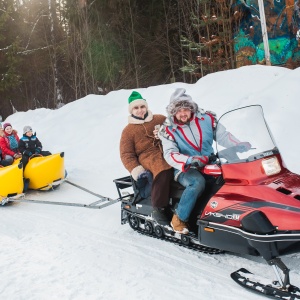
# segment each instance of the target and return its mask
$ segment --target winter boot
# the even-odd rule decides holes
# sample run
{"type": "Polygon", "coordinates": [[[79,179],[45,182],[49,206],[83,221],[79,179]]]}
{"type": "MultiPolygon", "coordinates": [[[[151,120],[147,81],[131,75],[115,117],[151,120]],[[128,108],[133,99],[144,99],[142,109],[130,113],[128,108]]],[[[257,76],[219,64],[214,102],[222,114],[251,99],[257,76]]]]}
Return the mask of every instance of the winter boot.
{"type": "Polygon", "coordinates": [[[175,214],[174,214],[172,219],[171,223],[170,223],[174,231],[178,233],[184,234],[188,234],[189,232],[187,224],[179,219],[179,217],[175,214]]]}
{"type": "Polygon", "coordinates": [[[151,215],[154,220],[159,224],[165,226],[165,225],[169,225],[169,220],[166,214],[166,212],[164,208],[154,208],[151,215]]]}

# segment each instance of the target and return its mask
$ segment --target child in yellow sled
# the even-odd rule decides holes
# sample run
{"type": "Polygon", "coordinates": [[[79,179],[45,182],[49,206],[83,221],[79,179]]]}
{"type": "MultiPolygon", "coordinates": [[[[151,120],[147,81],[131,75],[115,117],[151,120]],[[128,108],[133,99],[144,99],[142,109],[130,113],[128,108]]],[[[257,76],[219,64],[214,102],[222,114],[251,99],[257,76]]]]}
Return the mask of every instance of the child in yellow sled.
{"type": "Polygon", "coordinates": [[[35,156],[47,156],[52,154],[48,151],[42,151],[42,144],[36,136],[36,134],[33,134],[33,131],[31,126],[25,126],[23,129],[23,135],[18,144],[18,148],[22,155],[22,157],[23,167],[24,169],[28,162],[30,157],[35,156]]]}

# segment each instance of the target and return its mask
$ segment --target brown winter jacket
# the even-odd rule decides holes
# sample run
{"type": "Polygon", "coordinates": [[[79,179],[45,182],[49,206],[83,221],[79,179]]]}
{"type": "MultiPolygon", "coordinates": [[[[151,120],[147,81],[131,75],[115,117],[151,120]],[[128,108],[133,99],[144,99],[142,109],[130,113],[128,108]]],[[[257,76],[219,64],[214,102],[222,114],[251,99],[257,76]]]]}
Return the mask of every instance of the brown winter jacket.
{"type": "Polygon", "coordinates": [[[129,117],[129,124],[124,129],[121,136],[120,145],[120,156],[124,166],[130,172],[134,179],[136,179],[137,175],[143,171],[143,169],[151,171],[154,178],[161,172],[165,170],[171,169],[171,167],[164,159],[160,140],[154,138],[153,132],[155,125],[160,125],[165,121],[165,116],[161,115],[154,115],[148,110],[148,117],[144,120],[138,120],[130,116],[129,117]]]}

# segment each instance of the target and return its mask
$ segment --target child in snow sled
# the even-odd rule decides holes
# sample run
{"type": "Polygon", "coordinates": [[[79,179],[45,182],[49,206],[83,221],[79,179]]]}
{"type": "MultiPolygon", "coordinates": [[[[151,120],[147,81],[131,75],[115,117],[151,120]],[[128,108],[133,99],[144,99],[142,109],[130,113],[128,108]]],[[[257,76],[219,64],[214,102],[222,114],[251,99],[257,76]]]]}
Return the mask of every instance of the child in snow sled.
{"type": "MultiPolygon", "coordinates": [[[[0,167],[2,167],[7,166],[11,164],[9,161],[2,159],[2,151],[0,146],[0,167]]],[[[3,127],[2,129],[2,125],[0,122],[0,136],[1,138],[4,134],[3,127]]]]}
{"type": "Polygon", "coordinates": [[[23,168],[25,168],[28,162],[30,157],[39,156],[48,156],[52,154],[48,151],[42,151],[42,145],[38,138],[36,136],[36,132],[34,135],[31,126],[25,126],[23,129],[23,135],[19,142],[18,146],[19,150],[22,154],[22,158],[23,168]]]}

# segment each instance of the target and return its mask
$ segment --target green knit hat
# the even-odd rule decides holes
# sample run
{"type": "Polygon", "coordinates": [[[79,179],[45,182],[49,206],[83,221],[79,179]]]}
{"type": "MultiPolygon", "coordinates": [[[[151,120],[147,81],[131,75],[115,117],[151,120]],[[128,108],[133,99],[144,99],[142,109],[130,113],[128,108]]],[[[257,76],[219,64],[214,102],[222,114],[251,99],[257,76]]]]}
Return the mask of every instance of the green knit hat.
{"type": "Polygon", "coordinates": [[[128,99],[129,107],[128,109],[130,114],[132,113],[132,110],[134,106],[139,105],[145,105],[148,111],[148,106],[146,100],[144,99],[143,98],[141,94],[135,91],[133,91],[129,97],[128,99]]]}

